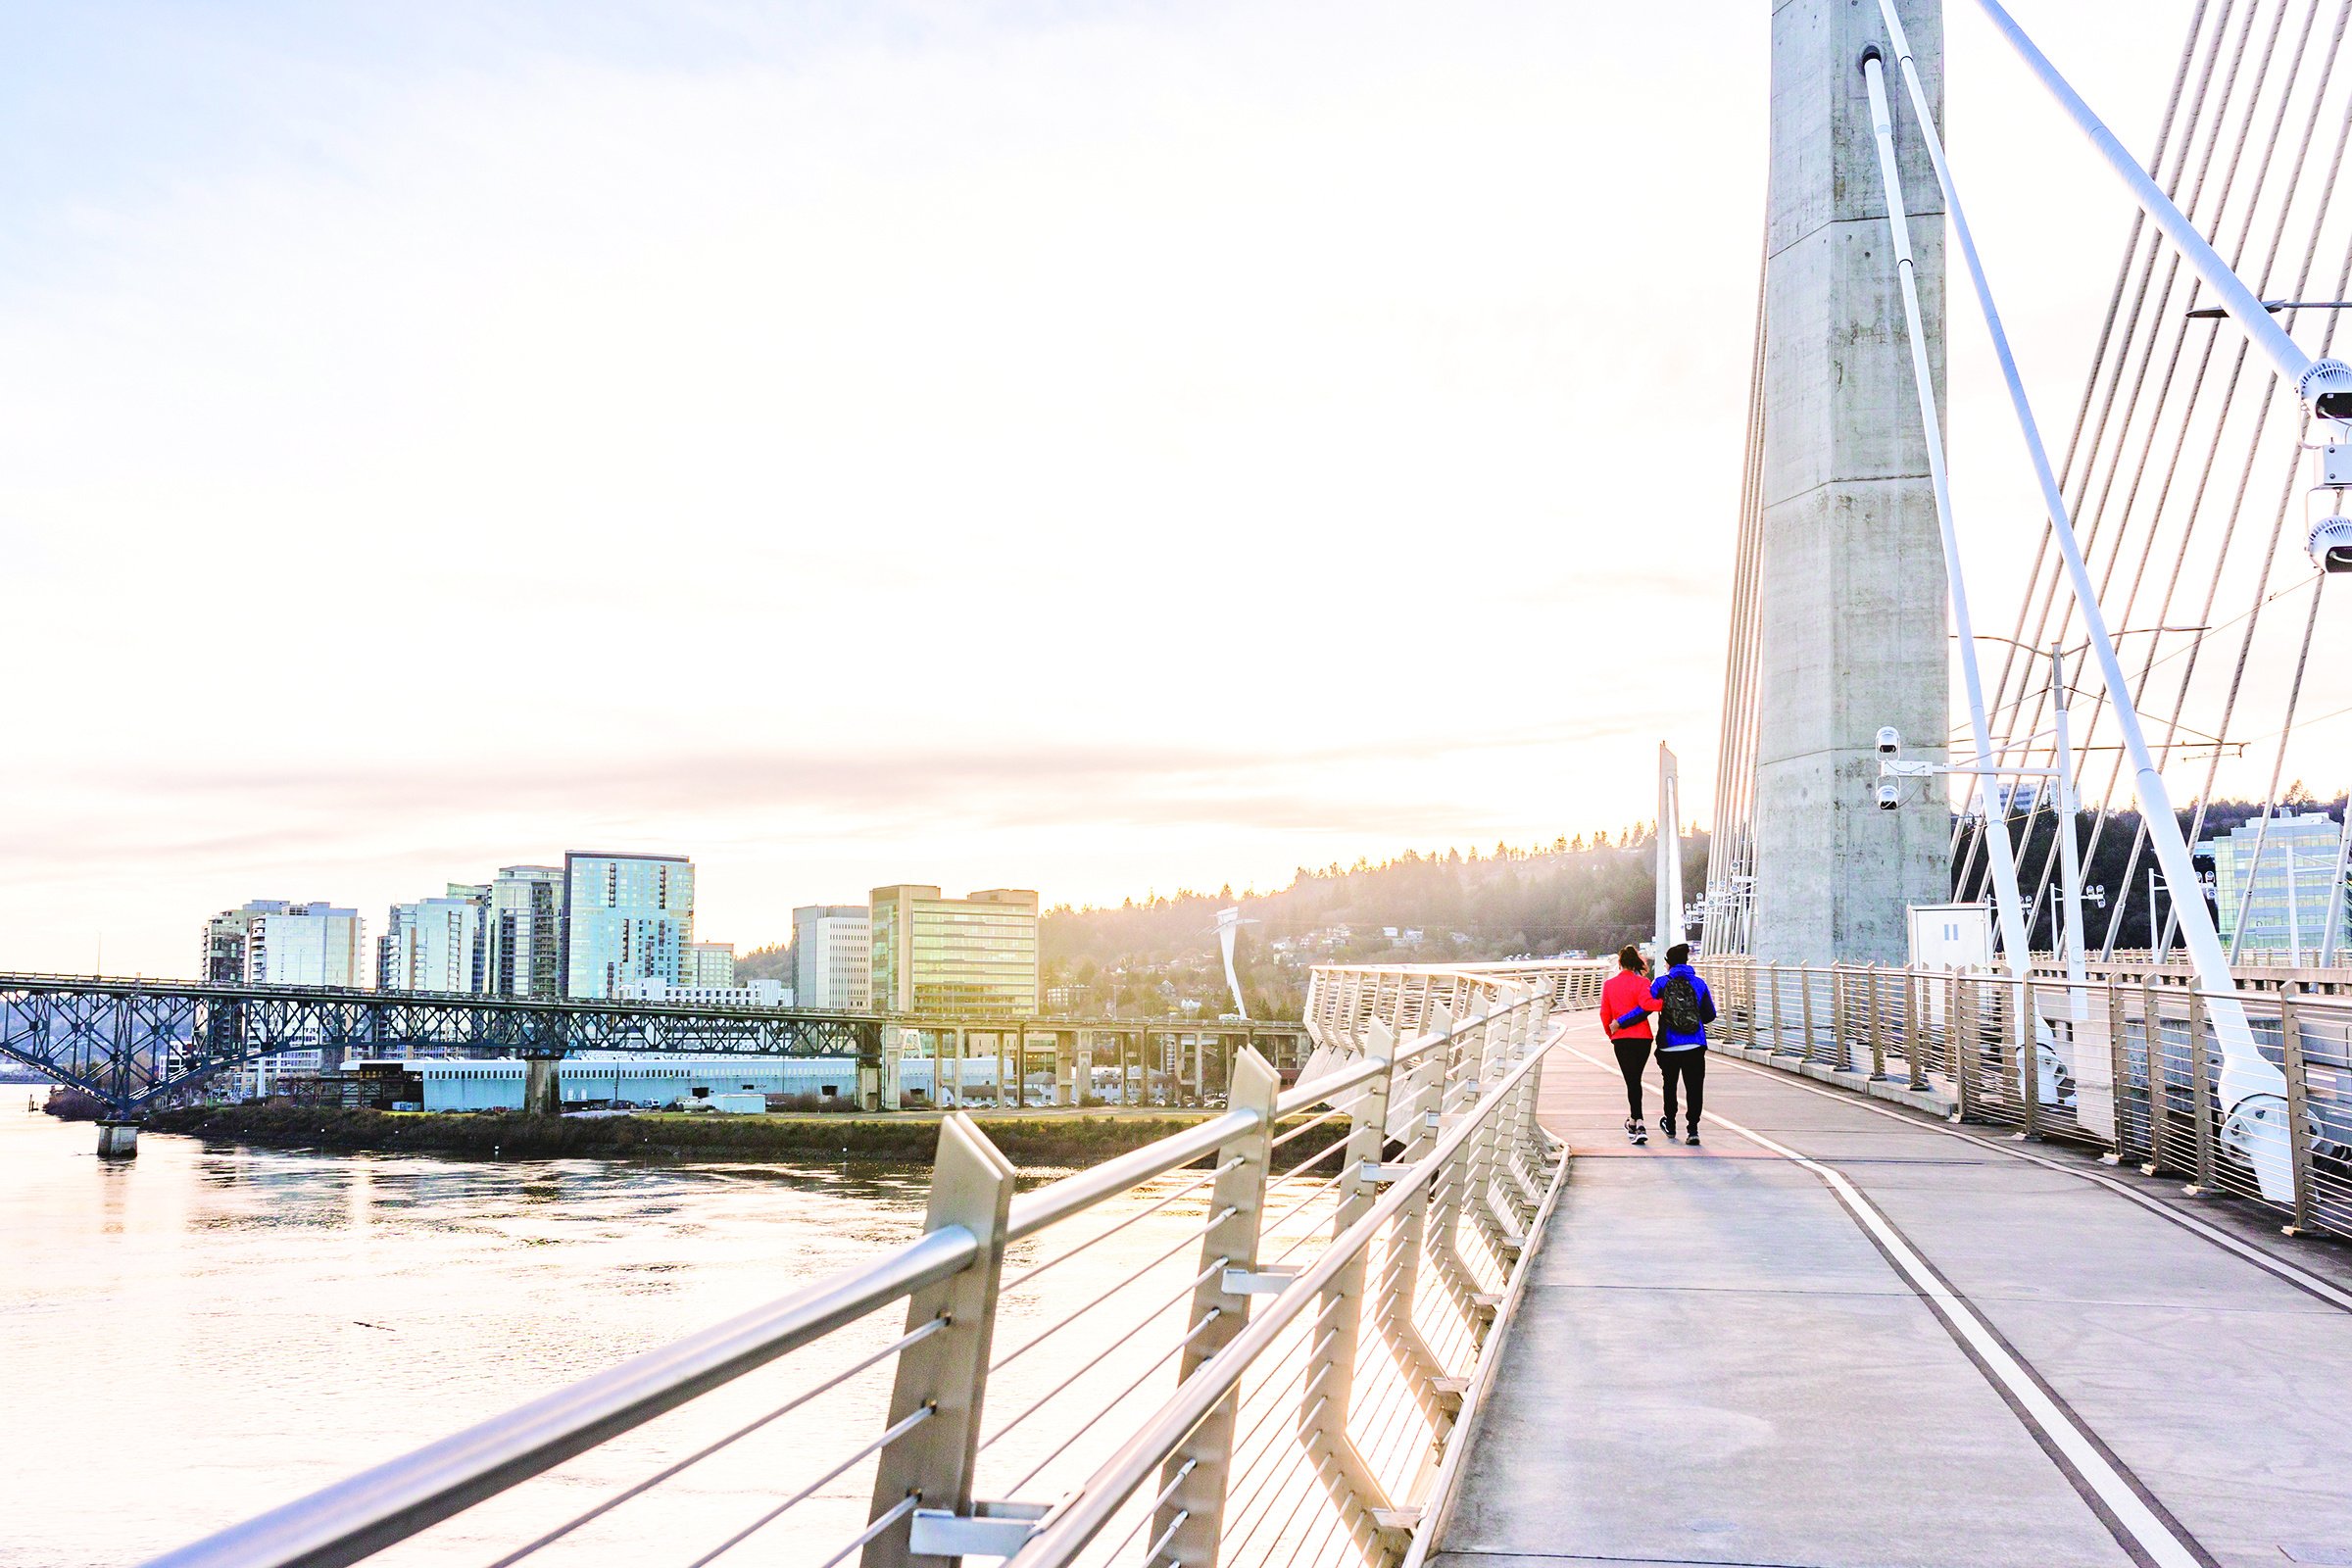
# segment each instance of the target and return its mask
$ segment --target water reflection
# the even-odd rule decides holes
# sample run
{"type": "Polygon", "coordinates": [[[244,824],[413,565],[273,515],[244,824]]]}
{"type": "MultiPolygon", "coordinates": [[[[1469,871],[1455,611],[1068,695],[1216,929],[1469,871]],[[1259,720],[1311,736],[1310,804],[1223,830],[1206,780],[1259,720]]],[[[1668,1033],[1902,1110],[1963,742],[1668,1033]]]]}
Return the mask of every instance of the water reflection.
{"type": "MultiPolygon", "coordinates": [[[[134,1162],[98,1162],[89,1126],[0,1116],[0,1380],[13,1441],[1,1563],[20,1568],[137,1561],[777,1296],[918,1230],[928,1173],[875,1165],[642,1165],[585,1160],[489,1162],[220,1147],[151,1135],[134,1162]]],[[[534,1562],[687,1561],[823,1470],[848,1433],[877,1431],[888,1391],[888,1364],[566,1541],[534,1562]]],[[[384,1561],[478,1564],[885,1345],[904,1329],[899,1312],[882,1313],[433,1532],[384,1561]]],[[[1055,1270],[1055,1292],[1007,1302],[1000,1343],[1012,1343],[1175,1249],[1143,1298],[1183,1292],[1204,1209],[1188,1198],[1055,1270]]],[[[745,1564],[818,1561],[863,1518],[865,1482],[855,1472],[722,1560],[745,1564]]],[[[990,1402],[1009,1415],[1077,1370],[1050,1346],[1006,1372],[990,1402]]],[[[1008,1437],[990,1462],[1016,1476],[1073,1435],[1058,1406],[1008,1437]]],[[[1182,1328],[1137,1341],[1142,1400],[1162,1396],[1173,1375],[1150,1369],[1182,1328]]],[[[1014,1248],[1013,1270],[1066,1247],[1075,1237],[1014,1248]]],[[[1105,1225],[1133,1213],[1140,1200],[1099,1216],[1105,1225]]],[[[1105,1361],[1106,1388],[1132,1378],[1105,1361]]],[[[1090,1438],[1064,1463],[1089,1461],[1090,1438]]]]}

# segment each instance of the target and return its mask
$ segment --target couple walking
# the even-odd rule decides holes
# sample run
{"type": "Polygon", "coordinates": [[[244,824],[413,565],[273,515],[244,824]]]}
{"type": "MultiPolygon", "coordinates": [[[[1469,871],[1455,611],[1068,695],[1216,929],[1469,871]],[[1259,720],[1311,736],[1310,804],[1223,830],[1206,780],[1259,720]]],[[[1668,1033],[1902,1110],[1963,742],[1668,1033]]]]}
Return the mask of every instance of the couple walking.
{"type": "Polygon", "coordinates": [[[1667,973],[1652,982],[1636,947],[1628,945],[1618,955],[1620,970],[1602,986],[1600,1013],[1625,1079],[1629,1108],[1626,1130],[1632,1145],[1647,1145],[1647,1132],[1643,1120],[1642,1073],[1652,1051],[1652,1014],[1660,1027],[1655,1052],[1662,1082],[1661,1129],[1669,1143],[1676,1137],[1678,1083],[1688,1096],[1687,1146],[1698,1146],[1706,1060],[1705,1025],[1717,1015],[1709,988],[1689,963],[1690,946],[1678,943],[1666,950],[1667,973]]]}

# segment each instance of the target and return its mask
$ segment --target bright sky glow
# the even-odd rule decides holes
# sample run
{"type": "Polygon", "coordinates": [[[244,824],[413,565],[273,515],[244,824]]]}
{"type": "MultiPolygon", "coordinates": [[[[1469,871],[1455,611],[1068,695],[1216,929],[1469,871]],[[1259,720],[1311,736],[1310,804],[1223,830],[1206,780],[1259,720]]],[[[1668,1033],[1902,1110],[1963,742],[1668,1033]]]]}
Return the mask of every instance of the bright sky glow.
{"type": "MultiPolygon", "coordinates": [[[[365,911],[572,849],[659,848],[701,863],[701,935],[746,947],[785,938],[792,905],[857,900],[878,882],[1037,886],[1051,903],[1287,879],[1297,864],[1617,827],[1650,815],[1652,747],[1677,746],[1694,813],[1708,809],[1762,189],[1767,7],[1348,5],[76,6],[20,12],[0,74],[0,418],[10,763],[0,775],[0,968],[112,971],[191,972],[201,917],[251,897],[324,898],[365,911]]],[[[1950,136],[2046,420],[2070,418],[2128,212],[1965,2],[1951,7],[1950,136]]],[[[1977,333],[1954,318],[1954,471],[1986,538],[1982,621],[2007,622],[2016,550],[2039,520],[1977,333]]],[[[2150,135],[2186,12],[2166,0],[2120,27],[2088,8],[2024,5],[2019,14],[2132,145],[2150,135]]]]}

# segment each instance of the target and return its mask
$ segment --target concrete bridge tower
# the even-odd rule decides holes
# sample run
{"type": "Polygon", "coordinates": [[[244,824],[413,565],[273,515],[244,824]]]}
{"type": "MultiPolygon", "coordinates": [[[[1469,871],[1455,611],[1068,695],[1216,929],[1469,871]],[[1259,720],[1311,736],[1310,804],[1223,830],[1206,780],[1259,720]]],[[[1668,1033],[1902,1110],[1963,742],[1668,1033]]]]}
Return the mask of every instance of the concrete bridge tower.
{"type": "MultiPolygon", "coordinates": [[[[1874,0],[1779,0],[1772,17],[1771,107],[1757,614],[1754,953],[1758,960],[1901,962],[1907,950],[1906,905],[1946,900],[1950,831],[1942,790],[1909,789],[1899,810],[1879,808],[1877,730],[1896,725],[1910,758],[1942,760],[1949,705],[1946,582],[1861,61],[1873,44],[1893,64],[1874,0]]],[[[1938,400],[1943,382],[1943,208],[1931,163],[1899,95],[1895,128],[1938,400]]],[[[1941,0],[1895,0],[1927,88],[1941,115],[1941,0]]]]}

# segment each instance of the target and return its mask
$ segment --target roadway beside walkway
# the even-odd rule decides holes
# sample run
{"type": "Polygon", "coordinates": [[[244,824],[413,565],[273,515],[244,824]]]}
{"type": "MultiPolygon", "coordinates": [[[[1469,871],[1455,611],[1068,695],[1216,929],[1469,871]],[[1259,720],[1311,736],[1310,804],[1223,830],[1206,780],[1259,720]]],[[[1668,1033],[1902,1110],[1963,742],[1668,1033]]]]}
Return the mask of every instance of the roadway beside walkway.
{"type": "MultiPolygon", "coordinates": [[[[2302,1286],[2229,1249],[2262,1235],[2254,1226],[2204,1234],[2086,1176],[2123,1181],[2088,1159],[1983,1132],[1956,1138],[1939,1123],[1714,1054],[1703,1148],[1626,1145],[1622,1084],[1596,1024],[1575,1023],[1547,1062],[1541,1115],[1577,1160],[1537,1260],[1437,1554],[1447,1568],[1551,1564],[1948,1565],[2352,1563],[2352,1274],[2340,1248],[2270,1236],[2259,1251],[2308,1273],[2302,1286]]],[[[1653,1066],[1646,1088],[1654,1140],[1658,1086],[1653,1066]]]]}

